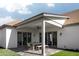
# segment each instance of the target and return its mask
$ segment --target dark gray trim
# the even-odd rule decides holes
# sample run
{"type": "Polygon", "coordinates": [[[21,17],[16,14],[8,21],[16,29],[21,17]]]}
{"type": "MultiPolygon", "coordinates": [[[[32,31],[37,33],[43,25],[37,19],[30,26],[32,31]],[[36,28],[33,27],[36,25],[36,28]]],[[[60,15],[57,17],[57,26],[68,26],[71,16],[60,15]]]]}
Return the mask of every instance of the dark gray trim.
{"type": "Polygon", "coordinates": [[[0,26],[0,29],[2,29],[6,27],[15,28],[17,27],[13,26],[12,26],[4,24],[5,25],[0,26]]]}

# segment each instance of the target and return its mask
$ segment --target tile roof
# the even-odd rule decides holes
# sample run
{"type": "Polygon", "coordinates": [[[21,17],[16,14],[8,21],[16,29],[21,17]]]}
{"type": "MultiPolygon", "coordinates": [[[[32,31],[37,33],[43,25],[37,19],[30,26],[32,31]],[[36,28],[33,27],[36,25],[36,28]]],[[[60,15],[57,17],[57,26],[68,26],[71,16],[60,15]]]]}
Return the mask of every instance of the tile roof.
{"type": "Polygon", "coordinates": [[[10,22],[9,22],[4,25],[7,25],[12,26],[16,26],[16,24],[21,22],[21,20],[15,20],[10,22]]]}
{"type": "MultiPolygon", "coordinates": [[[[79,23],[79,9],[76,10],[62,14],[61,17],[62,15],[65,16],[71,17],[67,20],[66,19],[64,25],[75,24],[75,23],[79,23]]],[[[16,25],[23,21],[19,20],[15,20],[10,22],[9,22],[3,25],[14,26],[18,26],[16,25]]]]}
{"type": "Polygon", "coordinates": [[[62,15],[70,17],[67,21],[66,19],[64,25],[74,24],[79,23],[79,9],[72,11],[64,14],[62,15]]]}

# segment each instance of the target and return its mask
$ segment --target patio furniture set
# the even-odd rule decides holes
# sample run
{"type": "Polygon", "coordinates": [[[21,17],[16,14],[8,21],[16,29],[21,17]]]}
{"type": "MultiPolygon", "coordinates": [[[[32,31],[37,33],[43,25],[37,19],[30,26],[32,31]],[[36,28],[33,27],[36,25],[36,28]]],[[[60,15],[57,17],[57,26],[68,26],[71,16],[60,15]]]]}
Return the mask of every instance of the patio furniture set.
{"type": "MultiPolygon", "coordinates": [[[[29,43],[27,44],[29,48],[31,48],[33,50],[38,50],[42,49],[42,43],[39,43],[35,42],[33,43],[29,43]]],[[[44,46],[47,48],[50,46],[46,45],[44,46]]]]}

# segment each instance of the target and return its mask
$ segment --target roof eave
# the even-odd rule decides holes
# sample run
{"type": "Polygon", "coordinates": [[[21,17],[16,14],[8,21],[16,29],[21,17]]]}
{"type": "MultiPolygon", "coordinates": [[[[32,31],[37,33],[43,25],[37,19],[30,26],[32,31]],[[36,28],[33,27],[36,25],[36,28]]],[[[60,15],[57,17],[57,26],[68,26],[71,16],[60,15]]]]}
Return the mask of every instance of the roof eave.
{"type": "Polygon", "coordinates": [[[50,17],[58,17],[64,19],[69,19],[71,17],[65,16],[58,15],[48,14],[42,14],[47,17],[47,16],[50,17]]]}
{"type": "Polygon", "coordinates": [[[19,26],[28,22],[32,21],[41,17],[47,17],[45,16],[52,17],[59,17],[63,19],[67,19],[70,18],[66,16],[56,15],[51,14],[47,13],[41,13],[39,14],[34,16],[28,19],[21,22],[15,25],[18,26],[19,26]]]}

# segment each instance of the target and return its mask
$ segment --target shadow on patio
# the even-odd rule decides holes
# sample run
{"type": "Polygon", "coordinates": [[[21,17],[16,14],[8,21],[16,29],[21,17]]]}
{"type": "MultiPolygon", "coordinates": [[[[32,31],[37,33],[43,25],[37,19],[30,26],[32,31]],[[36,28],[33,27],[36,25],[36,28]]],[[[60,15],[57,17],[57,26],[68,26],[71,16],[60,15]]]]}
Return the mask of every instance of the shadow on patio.
{"type": "MultiPolygon", "coordinates": [[[[24,56],[42,56],[42,50],[41,49],[39,50],[33,50],[26,47],[20,47],[16,48],[10,49],[18,53],[19,55],[24,56]]],[[[51,48],[47,48],[45,49],[46,55],[47,57],[49,54],[53,54],[62,50],[59,49],[51,48]]]]}

